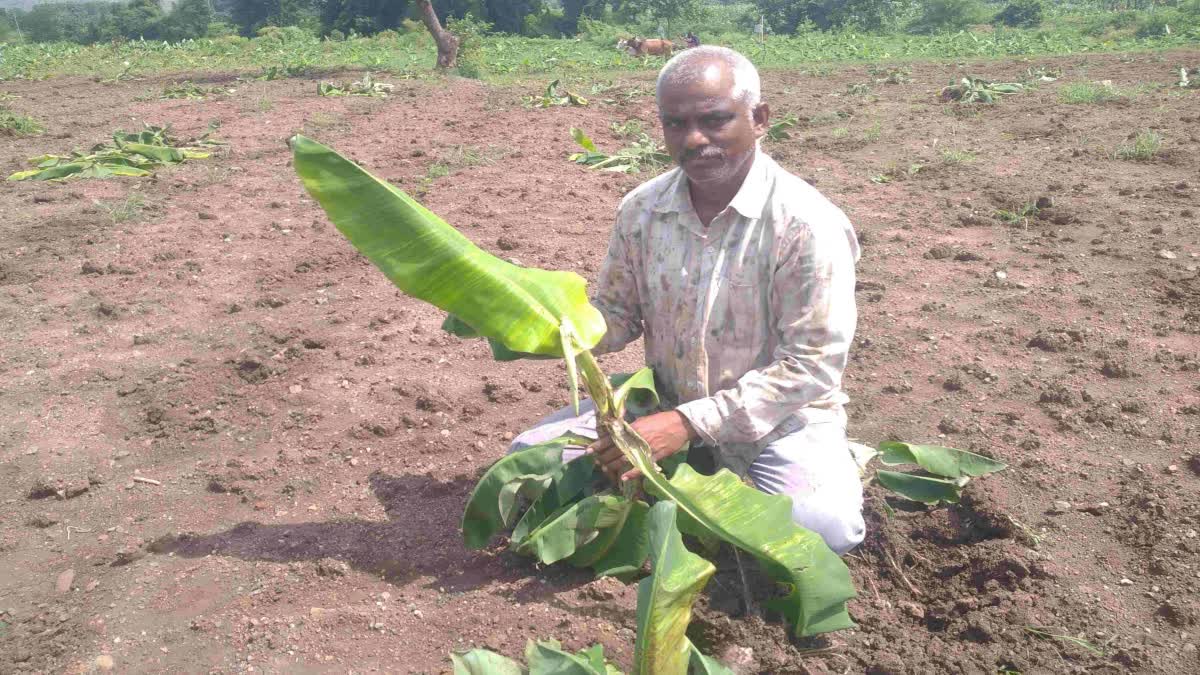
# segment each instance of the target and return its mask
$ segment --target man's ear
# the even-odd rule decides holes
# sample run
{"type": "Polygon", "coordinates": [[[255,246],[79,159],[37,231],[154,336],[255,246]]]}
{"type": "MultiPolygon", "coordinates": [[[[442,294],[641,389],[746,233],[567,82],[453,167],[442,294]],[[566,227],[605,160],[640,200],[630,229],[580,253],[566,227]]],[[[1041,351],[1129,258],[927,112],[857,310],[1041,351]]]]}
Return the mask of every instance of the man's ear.
{"type": "Polygon", "coordinates": [[[753,128],[756,138],[762,138],[767,132],[769,126],[770,112],[769,104],[765,102],[760,102],[752,111],[753,128]]]}

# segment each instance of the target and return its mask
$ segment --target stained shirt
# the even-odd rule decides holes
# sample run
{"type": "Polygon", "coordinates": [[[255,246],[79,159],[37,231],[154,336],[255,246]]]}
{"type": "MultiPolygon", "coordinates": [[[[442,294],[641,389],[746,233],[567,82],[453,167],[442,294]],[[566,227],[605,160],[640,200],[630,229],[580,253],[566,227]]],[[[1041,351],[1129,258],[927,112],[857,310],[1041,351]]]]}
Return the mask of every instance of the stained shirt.
{"type": "Polygon", "coordinates": [[[594,352],[615,352],[644,334],[646,361],[654,370],[660,394],[689,420],[707,446],[739,449],[747,464],[785,425],[844,419],[841,379],[856,326],[855,267],[860,251],[855,233],[845,214],[806,182],[789,173],[759,150],[749,173],[732,202],[705,228],[692,205],[687,177],[678,167],[636,188],[622,200],[592,303],[604,314],[609,330],[594,352]]]}

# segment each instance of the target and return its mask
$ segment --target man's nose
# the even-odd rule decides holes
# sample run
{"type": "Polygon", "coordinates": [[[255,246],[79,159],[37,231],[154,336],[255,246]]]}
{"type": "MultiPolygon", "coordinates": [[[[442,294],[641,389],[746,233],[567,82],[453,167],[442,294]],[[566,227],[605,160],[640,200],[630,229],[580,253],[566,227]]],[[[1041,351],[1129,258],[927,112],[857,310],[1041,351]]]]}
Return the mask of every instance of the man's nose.
{"type": "Polygon", "coordinates": [[[694,126],[689,128],[685,136],[684,142],[685,148],[692,149],[708,146],[709,142],[706,135],[697,127],[694,126]]]}

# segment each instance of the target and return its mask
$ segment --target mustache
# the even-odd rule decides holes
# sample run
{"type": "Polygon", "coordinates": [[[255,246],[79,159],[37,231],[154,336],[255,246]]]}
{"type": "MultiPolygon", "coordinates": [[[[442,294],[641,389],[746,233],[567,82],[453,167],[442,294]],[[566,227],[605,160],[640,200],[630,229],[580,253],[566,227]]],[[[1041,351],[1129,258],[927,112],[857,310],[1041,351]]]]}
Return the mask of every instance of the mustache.
{"type": "Polygon", "coordinates": [[[708,146],[684,152],[681,158],[682,161],[690,161],[696,159],[708,160],[723,159],[725,155],[724,151],[719,148],[708,146]]]}

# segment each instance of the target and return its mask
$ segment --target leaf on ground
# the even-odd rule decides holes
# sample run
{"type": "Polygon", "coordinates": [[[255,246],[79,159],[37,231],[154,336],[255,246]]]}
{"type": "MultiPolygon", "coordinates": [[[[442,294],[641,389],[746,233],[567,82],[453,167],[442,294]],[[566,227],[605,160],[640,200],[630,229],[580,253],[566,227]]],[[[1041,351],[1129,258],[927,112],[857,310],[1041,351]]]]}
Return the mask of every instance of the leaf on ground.
{"type": "Polygon", "coordinates": [[[961,491],[961,487],[956,481],[883,470],[878,470],[875,476],[880,484],[908,499],[928,504],[936,504],[940,502],[958,503],[961,491]]]}
{"type": "Polygon", "coordinates": [[[948,478],[975,477],[1002,470],[1007,467],[1004,463],[981,455],[957,449],[930,445],[920,445],[901,442],[883,442],[879,447],[882,454],[881,460],[884,465],[916,464],[930,473],[948,478]]]}
{"type": "Polygon", "coordinates": [[[464,653],[451,655],[454,675],[524,675],[524,669],[516,662],[511,659],[485,649],[474,649],[464,653]]]}

